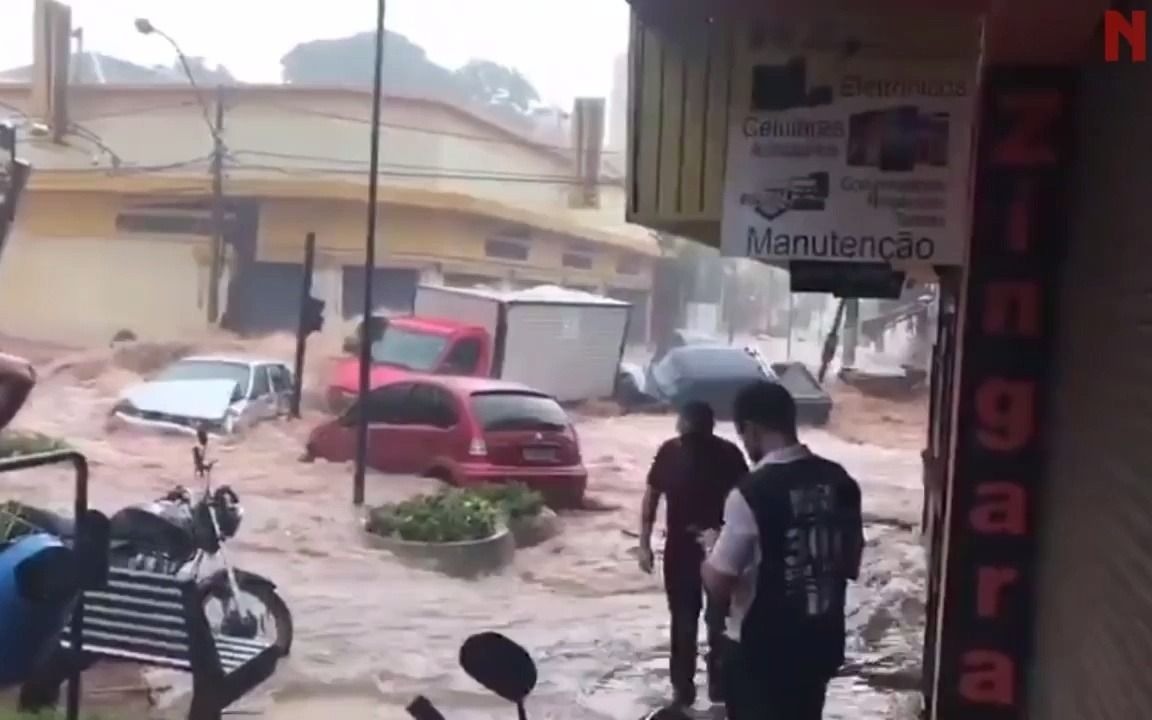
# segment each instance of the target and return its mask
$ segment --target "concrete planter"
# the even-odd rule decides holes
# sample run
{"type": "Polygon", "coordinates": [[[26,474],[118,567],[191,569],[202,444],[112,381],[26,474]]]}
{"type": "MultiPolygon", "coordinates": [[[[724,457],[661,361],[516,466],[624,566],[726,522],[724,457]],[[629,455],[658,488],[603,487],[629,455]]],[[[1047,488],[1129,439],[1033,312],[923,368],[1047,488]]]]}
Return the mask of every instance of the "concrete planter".
{"type": "Polygon", "coordinates": [[[392,537],[386,537],[365,531],[362,534],[368,547],[388,551],[406,565],[440,572],[453,577],[472,578],[499,572],[511,563],[516,549],[516,542],[508,528],[501,528],[492,536],[483,540],[440,543],[414,542],[392,537]]]}
{"type": "Polygon", "coordinates": [[[536,516],[517,518],[509,521],[508,526],[513,537],[517,548],[526,548],[538,545],[558,535],[561,530],[561,521],[557,514],[549,508],[545,507],[536,516]]]}

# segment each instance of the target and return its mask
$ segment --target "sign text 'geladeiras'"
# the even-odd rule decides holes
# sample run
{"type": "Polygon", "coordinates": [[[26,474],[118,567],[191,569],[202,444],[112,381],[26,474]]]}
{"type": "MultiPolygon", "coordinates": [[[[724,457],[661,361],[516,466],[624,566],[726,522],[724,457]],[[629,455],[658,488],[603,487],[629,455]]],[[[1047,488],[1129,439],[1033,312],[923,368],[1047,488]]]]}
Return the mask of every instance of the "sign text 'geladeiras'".
{"type": "Polygon", "coordinates": [[[1072,101],[1070,77],[1065,71],[994,69],[986,73],[962,355],[960,361],[959,406],[946,564],[946,583],[939,643],[939,668],[933,700],[933,717],[939,720],[1023,720],[1028,657],[1032,622],[1033,546],[1038,521],[1036,496],[1045,479],[1043,444],[1057,270],[1066,226],[1062,181],[1069,158],[1069,123],[1072,101]]]}
{"type": "Polygon", "coordinates": [[[1103,48],[1104,60],[1109,63],[1124,62],[1141,63],[1147,61],[1148,20],[1147,11],[1141,10],[1126,12],[1115,10],[1108,10],[1104,12],[1103,25],[1103,48]],[[1121,47],[1128,49],[1122,54],[1121,47]]]}

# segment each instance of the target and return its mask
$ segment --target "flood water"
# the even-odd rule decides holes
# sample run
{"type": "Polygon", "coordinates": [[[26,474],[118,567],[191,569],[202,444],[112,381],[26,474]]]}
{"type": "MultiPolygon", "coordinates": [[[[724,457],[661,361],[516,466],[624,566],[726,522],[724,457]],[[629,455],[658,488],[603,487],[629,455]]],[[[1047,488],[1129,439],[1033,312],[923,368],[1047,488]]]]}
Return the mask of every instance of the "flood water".
{"type": "MultiPolygon", "coordinates": [[[[345,465],[297,462],[306,433],[323,415],[312,409],[303,421],[273,423],[254,429],[238,442],[216,445],[216,482],[233,485],[246,507],[244,526],[229,548],[237,564],[276,580],[293,612],[297,629],[293,655],[262,690],[241,705],[274,720],[300,720],[326,715],[346,719],[406,717],[402,708],[418,693],[430,697],[449,718],[511,718],[512,708],[486,694],[456,666],[459,644],[471,633],[494,628],[524,645],[538,661],[540,681],[528,708],[531,717],[636,719],[667,698],[667,615],[659,578],[639,573],[633,553],[639,501],[647,466],[656,447],[673,429],[671,418],[656,416],[580,418],[577,429],[591,474],[590,493],[614,511],[565,513],[561,536],[540,546],[518,552],[513,566],[500,575],[470,582],[403,567],[386,553],[366,547],[359,536],[359,513],[351,505],[351,468],[345,465]]],[[[923,622],[924,555],[912,530],[921,512],[918,450],[899,440],[884,446],[849,442],[823,430],[808,430],[802,437],[813,449],[844,463],[861,482],[869,525],[864,575],[851,594],[850,667],[832,689],[827,718],[894,718],[896,695],[880,686],[909,686],[916,678],[923,622]]],[[[106,511],[156,497],[175,484],[192,482],[189,439],[104,431],[104,418],[119,390],[188,348],[139,347],[55,357],[41,362],[41,384],[16,425],[67,439],[92,459],[92,504],[106,511]]],[[[68,508],[72,494],[67,472],[51,470],[0,476],[0,496],[68,508]]],[[[399,499],[433,487],[428,480],[372,476],[367,489],[370,504],[399,499]]],[[[186,686],[184,679],[154,672],[147,677],[161,703],[173,701],[186,686]]],[[[888,419],[861,415],[856,423],[876,423],[875,435],[883,443],[888,419]]],[[[288,358],[282,343],[260,350],[288,358]]],[[[319,363],[309,377],[323,375],[319,363]]]]}

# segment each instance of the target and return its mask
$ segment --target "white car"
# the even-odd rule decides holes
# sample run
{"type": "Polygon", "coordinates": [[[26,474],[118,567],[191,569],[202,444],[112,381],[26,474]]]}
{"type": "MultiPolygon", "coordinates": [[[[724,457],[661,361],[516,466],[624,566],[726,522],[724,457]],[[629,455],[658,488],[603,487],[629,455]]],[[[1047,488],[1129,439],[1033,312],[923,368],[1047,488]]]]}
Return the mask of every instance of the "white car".
{"type": "Polygon", "coordinates": [[[199,427],[216,434],[229,434],[258,422],[288,414],[294,387],[293,372],[281,361],[218,356],[197,356],[182,359],[170,365],[150,380],[128,388],[112,409],[111,418],[118,423],[193,434],[199,427]]]}

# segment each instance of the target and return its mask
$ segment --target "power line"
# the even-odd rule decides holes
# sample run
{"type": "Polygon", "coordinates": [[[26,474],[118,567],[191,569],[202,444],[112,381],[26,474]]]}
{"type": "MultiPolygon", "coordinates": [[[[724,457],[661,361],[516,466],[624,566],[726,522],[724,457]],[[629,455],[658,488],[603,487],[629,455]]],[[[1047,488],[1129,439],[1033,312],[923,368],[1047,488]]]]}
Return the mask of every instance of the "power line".
{"type": "MultiPolygon", "coordinates": [[[[570,175],[564,174],[530,173],[513,171],[491,170],[476,168],[447,168],[443,166],[413,163],[385,162],[382,166],[402,170],[420,170],[437,173],[461,174],[478,177],[493,177],[515,179],[520,178],[569,184],[581,181],[570,175]]],[[[236,157],[248,155],[287,160],[297,160],[320,163],[330,163],[341,167],[307,167],[293,166],[289,169],[298,169],[323,173],[330,172],[346,173],[351,171],[361,173],[368,173],[367,162],[362,160],[250,150],[237,150],[232,153],[236,157]]]]}
{"type": "MultiPolygon", "coordinates": [[[[527,146],[552,152],[572,152],[572,147],[524,139],[506,139],[474,134],[382,121],[380,127],[436,136],[449,137],[493,144],[523,146],[527,146]]],[[[371,126],[371,121],[360,117],[319,110],[314,110],[297,106],[277,103],[261,103],[287,112],[371,126]]],[[[622,151],[607,150],[603,154],[623,154],[622,151]]]]}

